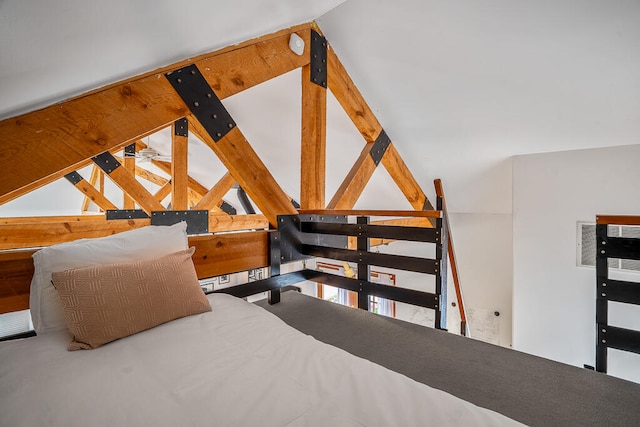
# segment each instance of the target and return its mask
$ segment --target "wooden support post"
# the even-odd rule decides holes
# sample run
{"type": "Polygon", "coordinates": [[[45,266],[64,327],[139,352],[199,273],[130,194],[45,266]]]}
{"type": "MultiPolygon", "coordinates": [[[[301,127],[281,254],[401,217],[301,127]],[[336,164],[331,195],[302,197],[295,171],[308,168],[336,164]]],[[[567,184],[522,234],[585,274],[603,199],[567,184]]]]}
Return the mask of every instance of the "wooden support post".
{"type": "Polygon", "coordinates": [[[311,81],[310,64],[302,67],[302,134],[300,198],[300,206],[304,209],[322,209],[325,205],[326,148],[326,89],[311,81]]]}
{"type": "Polygon", "coordinates": [[[172,207],[173,210],[186,210],[188,207],[188,197],[187,193],[188,185],[188,127],[186,119],[179,119],[172,125],[172,155],[171,159],[172,207]]]}

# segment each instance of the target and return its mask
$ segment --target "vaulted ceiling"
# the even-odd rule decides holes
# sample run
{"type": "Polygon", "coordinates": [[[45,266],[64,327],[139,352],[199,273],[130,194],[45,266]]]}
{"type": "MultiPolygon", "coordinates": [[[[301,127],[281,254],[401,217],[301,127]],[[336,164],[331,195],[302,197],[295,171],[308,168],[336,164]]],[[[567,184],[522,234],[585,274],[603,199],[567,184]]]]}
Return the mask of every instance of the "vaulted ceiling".
{"type": "MultiPolygon", "coordinates": [[[[433,0],[403,0],[395,2],[376,0],[319,1],[277,0],[150,2],[119,0],[99,3],[71,0],[55,2],[8,0],[0,2],[0,118],[10,117],[185,58],[315,19],[421,185],[427,189],[432,178],[442,177],[449,194],[449,207],[457,212],[511,212],[511,155],[539,152],[633,144],[640,143],[640,7],[637,1],[571,0],[530,2],[505,0],[444,2],[433,0]]],[[[300,77],[288,74],[232,98],[225,103],[254,145],[257,152],[287,192],[299,192],[298,167],[279,167],[284,162],[299,162],[299,89],[287,83],[300,77]]],[[[329,95],[328,108],[327,148],[335,176],[327,176],[327,186],[336,189],[361,149],[357,132],[329,95]]],[[[362,206],[375,207],[385,198],[394,203],[405,203],[382,190],[363,194],[362,206]]],[[[384,187],[390,180],[382,171],[372,177],[384,187]]]]}

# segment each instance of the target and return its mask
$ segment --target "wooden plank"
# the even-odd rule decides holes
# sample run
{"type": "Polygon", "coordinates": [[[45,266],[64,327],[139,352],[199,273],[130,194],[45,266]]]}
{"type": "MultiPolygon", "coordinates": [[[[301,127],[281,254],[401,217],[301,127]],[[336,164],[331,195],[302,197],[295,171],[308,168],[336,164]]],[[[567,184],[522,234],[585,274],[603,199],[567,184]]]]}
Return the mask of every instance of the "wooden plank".
{"type": "Polygon", "coordinates": [[[334,95],[340,104],[367,142],[374,142],[382,130],[382,127],[354,83],[330,45],[327,51],[328,77],[328,87],[334,95]]]}
{"type": "Polygon", "coordinates": [[[273,226],[277,226],[276,217],[280,214],[293,214],[297,212],[287,195],[283,191],[249,144],[237,126],[230,130],[223,138],[215,142],[194,116],[188,116],[189,124],[198,136],[202,138],[204,143],[213,150],[231,174],[251,198],[273,226]]]}
{"type": "Polygon", "coordinates": [[[193,256],[194,265],[199,278],[210,277],[269,266],[268,253],[269,231],[248,232],[217,234],[210,236],[193,236],[189,238],[189,244],[197,248],[193,256]]]}
{"type": "Polygon", "coordinates": [[[300,200],[300,206],[305,209],[320,209],[325,207],[326,157],[326,89],[312,82],[310,75],[310,64],[302,67],[302,142],[300,200]]]}
{"type": "Polygon", "coordinates": [[[257,229],[265,229],[269,227],[269,222],[264,215],[259,214],[239,215],[228,215],[225,213],[221,213],[217,214],[209,214],[209,232],[234,231],[257,229]]]}
{"type": "MultiPolygon", "coordinates": [[[[188,176],[188,187],[194,191],[202,197],[208,192],[208,189],[190,176],[188,176]]],[[[172,169],[171,162],[162,161],[155,159],[151,162],[164,172],[171,175],[172,169]]]]}
{"type": "Polygon", "coordinates": [[[631,225],[640,226],[640,216],[620,215],[596,215],[596,223],[599,224],[624,225],[631,225]]]}
{"type": "Polygon", "coordinates": [[[434,208],[424,192],[411,173],[393,144],[394,143],[390,143],[381,160],[381,162],[414,209],[419,210],[427,209],[434,210],[434,208]]]}
{"type": "Polygon", "coordinates": [[[0,203],[10,200],[82,167],[82,162],[118,145],[126,145],[165,127],[190,112],[166,79],[163,73],[195,63],[221,99],[307,64],[310,55],[298,56],[289,49],[288,40],[291,32],[295,32],[309,44],[309,23],[241,45],[229,48],[190,60],[182,61],[147,74],[126,80],[43,109],[0,121],[0,133],[3,137],[3,145],[0,149],[0,167],[8,178],[0,181],[0,203]]]}
{"type": "Polygon", "coordinates": [[[89,199],[99,207],[104,210],[113,210],[118,208],[110,201],[100,192],[88,182],[84,179],[82,179],[78,182],[74,186],[85,195],[85,197],[89,199]]]}
{"type": "Polygon", "coordinates": [[[172,128],[172,149],[171,166],[172,200],[171,204],[173,210],[186,210],[188,207],[188,197],[187,193],[188,185],[188,137],[177,135],[175,131],[175,122],[172,128]]]}
{"type": "Polygon", "coordinates": [[[115,221],[93,220],[58,222],[47,222],[27,224],[12,224],[0,226],[0,250],[46,246],[76,240],[82,238],[102,237],[137,228],[150,224],[150,219],[135,219],[133,220],[119,220],[115,221]]]}
{"type": "Polygon", "coordinates": [[[103,214],[95,214],[91,213],[89,214],[74,216],[45,216],[23,217],[10,217],[0,218],[0,226],[5,225],[28,224],[53,223],[89,221],[95,221],[106,220],[106,216],[103,214]]]}
{"type": "Polygon", "coordinates": [[[376,169],[376,165],[369,153],[374,144],[374,142],[366,144],[360,155],[349,172],[332,199],[327,206],[327,209],[350,209],[354,206],[370,179],[376,169]]]}
{"type": "Polygon", "coordinates": [[[205,194],[195,207],[195,209],[211,210],[214,207],[219,207],[225,194],[235,185],[236,181],[230,173],[226,172],[220,180],[205,194]]]}
{"type": "Polygon", "coordinates": [[[150,216],[152,211],[160,211],[165,210],[164,206],[158,202],[155,198],[141,183],[137,181],[134,175],[122,167],[116,167],[107,176],[121,189],[133,198],[138,205],[150,216]]]}

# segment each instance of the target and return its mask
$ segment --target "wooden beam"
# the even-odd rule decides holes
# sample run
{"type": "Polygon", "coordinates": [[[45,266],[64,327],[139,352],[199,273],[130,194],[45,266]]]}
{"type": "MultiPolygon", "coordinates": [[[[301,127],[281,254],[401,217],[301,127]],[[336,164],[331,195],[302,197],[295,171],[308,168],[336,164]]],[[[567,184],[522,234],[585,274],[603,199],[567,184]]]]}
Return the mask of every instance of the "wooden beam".
{"type": "Polygon", "coordinates": [[[197,248],[192,258],[199,278],[210,277],[264,267],[269,265],[268,253],[269,231],[246,232],[218,234],[210,236],[193,236],[189,238],[189,244],[197,248]]]}
{"type": "Polygon", "coordinates": [[[108,221],[102,219],[61,222],[48,222],[0,225],[0,250],[46,246],[76,240],[82,238],[102,237],[137,228],[150,224],[150,219],[143,219],[108,221]]]}
{"type": "MultiPolygon", "coordinates": [[[[98,182],[98,177],[101,171],[101,169],[94,165],[91,172],[89,183],[91,186],[95,187],[98,182]]],[[[89,197],[85,195],[81,209],[81,212],[87,212],[91,201],[89,197]]],[[[103,186],[97,189],[100,193],[104,195],[103,186]]]]}
{"type": "Polygon", "coordinates": [[[171,194],[173,186],[172,185],[171,181],[169,181],[159,189],[158,190],[154,195],[154,198],[160,203],[169,195],[171,194]]]}
{"type": "Polygon", "coordinates": [[[366,144],[360,155],[344,180],[327,206],[327,209],[352,209],[375,171],[376,165],[370,154],[371,149],[375,144],[371,142],[366,144]]]}
{"type": "Polygon", "coordinates": [[[28,224],[64,223],[73,222],[106,220],[106,216],[103,214],[88,214],[84,215],[58,216],[45,216],[23,217],[10,217],[0,218],[0,226],[5,225],[28,224]]]}
{"type": "Polygon", "coordinates": [[[193,59],[183,61],[141,76],[132,78],[43,109],[0,121],[0,134],[3,138],[3,145],[0,149],[0,166],[7,178],[0,181],[0,203],[10,200],[82,167],[84,161],[118,145],[126,145],[169,125],[177,119],[190,112],[163,74],[195,63],[220,98],[225,98],[309,63],[309,55],[298,56],[288,48],[290,33],[295,32],[309,45],[309,23],[193,59]]]}
{"type": "Polygon", "coordinates": [[[232,129],[216,143],[193,115],[188,117],[190,126],[203,141],[208,146],[213,150],[231,174],[248,194],[273,226],[277,225],[276,217],[280,214],[293,214],[297,212],[287,195],[283,191],[249,144],[237,126],[232,129]]]}
{"type": "Polygon", "coordinates": [[[354,83],[330,45],[327,51],[328,75],[328,86],[340,104],[367,142],[374,142],[382,130],[382,127],[354,83]]]}
{"type": "MultiPolygon", "coordinates": [[[[77,167],[71,166],[63,169],[49,176],[45,179],[29,183],[18,191],[14,191],[3,195],[0,194],[0,205],[6,203],[43,186],[57,180],[62,178],[69,173],[83,168],[92,164],[93,163],[91,159],[87,159],[79,163],[77,167]]],[[[120,150],[127,143],[123,143],[110,150],[109,150],[112,154],[120,150]]],[[[3,148],[0,146],[0,165],[2,161],[1,157],[3,148]]]]}
{"type": "Polygon", "coordinates": [[[300,199],[300,207],[306,209],[320,209],[325,207],[326,149],[326,89],[311,81],[311,75],[310,64],[302,67],[302,133],[300,199]]]}
{"type": "Polygon", "coordinates": [[[433,206],[422,189],[415,179],[392,143],[390,143],[381,160],[381,162],[414,209],[419,210],[434,210],[433,206]]]}
{"type": "Polygon", "coordinates": [[[228,215],[224,213],[214,214],[209,214],[209,232],[234,231],[257,229],[265,229],[269,227],[269,222],[264,215],[259,214],[241,215],[228,215]]]}
{"type": "MultiPolygon", "coordinates": [[[[188,187],[197,193],[202,197],[208,192],[208,189],[196,180],[189,176],[188,177],[188,187]]],[[[155,159],[151,162],[164,172],[171,175],[172,169],[171,162],[162,161],[155,159]]]]}
{"type": "Polygon", "coordinates": [[[228,171],[207,193],[197,204],[194,209],[210,210],[214,207],[219,207],[225,194],[235,185],[236,181],[228,171]]]}
{"type": "Polygon", "coordinates": [[[99,207],[104,210],[114,210],[118,208],[110,201],[100,192],[88,182],[83,178],[73,185],[87,197],[89,199],[99,207]]]}
{"type": "MultiPolygon", "coordinates": [[[[171,204],[173,210],[186,210],[188,207],[188,197],[187,193],[188,185],[188,137],[179,133],[175,128],[180,126],[181,119],[172,125],[172,147],[171,166],[172,200],[171,204]]],[[[186,119],[183,124],[186,126],[186,119]]]]}
{"type": "Polygon", "coordinates": [[[161,187],[167,184],[170,180],[163,177],[147,170],[147,169],[143,168],[139,166],[136,166],[135,171],[135,175],[143,179],[161,187]]]}
{"type": "Polygon", "coordinates": [[[158,202],[155,198],[141,183],[136,180],[135,176],[125,169],[124,167],[118,166],[110,172],[106,174],[117,186],[133,198],[138,205],[150,216],[152,211],[160,211],[165,210],[164,206],[158,202]]]}

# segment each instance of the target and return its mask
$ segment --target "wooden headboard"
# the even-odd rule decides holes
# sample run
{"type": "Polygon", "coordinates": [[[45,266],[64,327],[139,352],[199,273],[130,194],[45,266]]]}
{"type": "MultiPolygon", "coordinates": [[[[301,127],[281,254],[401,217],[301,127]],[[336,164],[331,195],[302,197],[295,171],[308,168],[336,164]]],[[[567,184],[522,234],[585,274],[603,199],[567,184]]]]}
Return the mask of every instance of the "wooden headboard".
{"type": "MultiPolygon", "coordinates": [[[[192,257],[199,278],[205,278],[268,266],[268,244],[270,231],[263,230],[259,231],[231,233],[189,237],[189,244],[197,249],[192,257]]],[[[21,310],[29,309],[29,297],[30,285],[34,270],[32,254],[37,250],[33,249],[21,250],[0,251],[0,314],[21,310]]]]}

